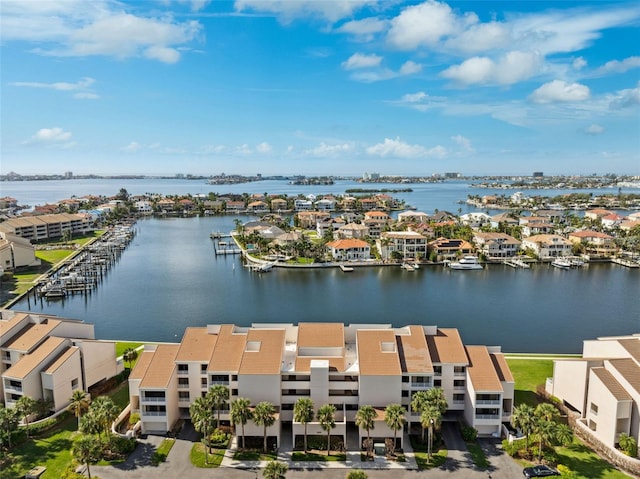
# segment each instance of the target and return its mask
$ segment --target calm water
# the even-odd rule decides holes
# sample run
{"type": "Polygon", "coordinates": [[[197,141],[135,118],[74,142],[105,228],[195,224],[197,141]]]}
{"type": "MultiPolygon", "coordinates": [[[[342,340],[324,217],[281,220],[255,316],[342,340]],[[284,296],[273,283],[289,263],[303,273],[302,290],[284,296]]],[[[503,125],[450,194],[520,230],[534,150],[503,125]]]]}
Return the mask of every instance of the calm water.
{"type": "Polygon", "coordinates": [[[581,270],[565,271],[542,265],[526,270],[515,270],[498,264],[481,271],[452,271],[439,267],[426,267],[416,272],[407,272],[398,267],[362,268],[346,275],[339,270],[293,270],[275,269],[267,274],[252,273],[241,265],[240,257],[215,257],[209,232],[233,229],[233,217],[187,219],[152,219],[140,221],[137,226],[137,236],[97,290],[87,297],[78,296],[55,302],[40,300],[20,303],[13,309],[40,311],[94,322],[98,338],[162,341],[178,341],[186,327],[218,323],[286,322],[314,321],[379,322],[400,326],[407,324],[436,324],[443,327],[458,327],[465,342],[472,344],[500,344],[505,351],[549,352],[580,352],[582,339],[605,335],[640,333],[640,275],[638,271],[607,264],[589,266],[581,270]]]}

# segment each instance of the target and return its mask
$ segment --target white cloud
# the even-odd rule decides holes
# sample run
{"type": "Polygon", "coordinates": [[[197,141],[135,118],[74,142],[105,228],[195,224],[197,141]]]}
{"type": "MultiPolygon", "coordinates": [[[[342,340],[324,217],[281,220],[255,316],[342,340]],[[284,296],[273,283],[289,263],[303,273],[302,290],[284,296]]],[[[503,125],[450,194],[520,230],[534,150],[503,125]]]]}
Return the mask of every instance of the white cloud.
{"type": "Polygon", "coordinates": [[[454,136],[450,138],[466,152],[473,152],[474,150],[469,139],[459,134],[454,136]]]}
{"type": "Polygon", "coordinates": [[[406,61],[401,67],[398,74],[402,76],[414,74],[420,72],[423,68],[421,64],[416,63],[412,61],[406,61]]]}
{"type": "Polygon", "coordinates": [[[590,91],[587,86],[577,83],[569,84],[561,80],[554,80],[544,84],[534,91],[529,98],[536,103],[572,102],[577,102],[587,100],[590,96],[590,91]]]}
{"type": "Polygon", "coordinates": [[[121,148],[122,151],[127,152],[136,152],[140,150],[142,146],[137,142],[133,141],[126,146],[121,148]]]}
{"type": "Polygon", "coordinates": [[[92,78],[88,77],[84,77],[75,83],[63,82],[46,83],[42,82],[13,82],[9,84],[13,86],[37,88],[52,89],[61,91],[65,91],[86,90],[96,81],[92,78]]]}
{"type": "Polygon", "coordinates": [[[604,128],[600,125],[596,124],[593,124],[583,130],[586,134],[594,136],[602,134],[604,132],[604,128]]]}
{"type": "Polygon", "coordinates": [[[107,0],[94,0],[90,2],[79,0],[70,0],[62,2],[31,2],[6,0],[2,2],[3,14],[0,18],[3,41],[20,40],[42,45],[31,51],[42,55],[57,56],[79,56],[103,55],[121,58],[142,56],[168,63],[174,63],[181,57],[177,47],[181,47],[195,39],[200,33],[202,26],[198,21],[177,22],[170,16],[166,15],[160,18],[144,17],[125,12],[125,5],[107,0]]]}
{"type": "Polygon", "coordinates": [[[296,19],[309,17],[322,19],[332,23],[344,18],[351,17],[355,11],[368,4],[374,4],[375,0],[336,0],[330,1],[320,0],[236,0],[234,8],[238,11],[248,10],[276,15],[281,23],[289,23],[296,19]]]}
{"type": "Polygon", "coordinates": [[[412,145],[401,141],[399,137],[392,139],[387,138],[382,142],[367,148],[366,151],[371,156],[390,157],[410,159],[417,158],[427,158],[429,157],[442,158],[446,156],[447,150],[443,147],[439,145],[429,149],[421,145],[412,145]]]}
{"type": "Polygon", "coordinates": [[[354,53],[349,59],[345,61],[341,64],[343,69],[348,70],[378,67],[381,63],[383,57],[373,54],[368,55],[360,53],[354,53]]]}
{"type": "Polygon", "coordinates": [[[635,88],[621,90],[612,95],[608,98],[609,104],[609,108],[614,109],[621,109],[640,105],[640,81],[635,88]]]}
{"type": "Polygon", "coordinates": [[[50,143],[63,142],[67,141],[72,137],[72,133],[65,131],[62,128],[56,127],[52,128],[44,128],[37,131],[31,138],[28,142],[31,143],[50,143]]]}
{"type": "Polygon", "coordinates": [[[387,41],[393,46],[400,49],[409,50],[422,46],[434,46],[444,37],[459,31],[461,27],[459,19],[447,4],[437,2],[429,0],[427,2],[405,8],[399,15],[391,20],[391,26],[387,35],[387,41]]]}
{"type": "Polygon", "coordinates": [[[426,111],[432,108],[442,106],[448,103],[444,97],[434,97],[429,95],[422,91],[403,95],[400,100],[390,101],[389,103],[400,106],[406,107],[420,111],[426,111]]]}
{"type": "Polygon", "coordinates": [[[359,20],[354,20],[345,23],[335,30],[337,31],[335,32],[353,35],[357,41],[365,42],[369,42],[374,39],[376,34],[380,33],[386,30],[388,23],[386,20],[382,20],[377,18],[372,17],[359,20]]]}
{"type": "Polygon", "coordinates": [[[596,74],[623,73],[629,70],[640,67],[640,56],[633,56],[625,59],[621,61],[615,60],[610,61],[604,64],[604,65],[597,69],[596,74]]]}
{"type": "Polygon", "coordinates": [[[587,66],[587,62],[582,56],[575,58],[572,64],[572,68],[575,70],[580,70],[586,66],[587,66]]]}
{"type": "Polygon", "coordinates": [[[496,61],[486,57],[473,57],[457,65],[453,65],[442,72],[441,76],[465,85],[480,84],[489,84],[510,85],[531,78],[541,70],[543,61],[539,55],[533,52],[512,51],[503,55],[496,61]]]}
{"type": "Polygon", "coordinates": [[[91,92],[80,92],[74,94],[73,97],[77,99],[89,99],[87,100],[99,99],[100,97],[99,95],[91,92]]]}
{"type": "Polygon", "coordinates": [[[271,152],[272,151],[272,147],[269,143],[265,142],[262,142],[256,146],[256,151],[259,153],[266,154],[271,152]]]}
{"type": "Polygon", "coordinates": [[[445,41],[444,46],[450,49],[468,54],[506,48],[510,45],[512,38],[508,25],[497,22],[491,22],[482,24],[471,24],[467,30],[463,31],[458,35],[452,37],[445,41]]]}
{"type": "Polygon", "coordinates": [[[351,143],[329,144],[322,142],[317,147],[310,149],[305,150],[303,154],[310,156],[323,158],[322,157],[338,156],[345,153],[351,153],[354,149],[354,145],[351,143]]]}

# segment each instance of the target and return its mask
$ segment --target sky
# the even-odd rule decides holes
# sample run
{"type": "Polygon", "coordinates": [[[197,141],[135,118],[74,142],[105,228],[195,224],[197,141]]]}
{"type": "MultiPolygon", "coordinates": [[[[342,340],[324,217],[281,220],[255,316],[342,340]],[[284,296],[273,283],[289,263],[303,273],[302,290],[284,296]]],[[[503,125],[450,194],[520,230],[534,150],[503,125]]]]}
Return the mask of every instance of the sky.
{"type": "Polygon", "coordinates": [[[451,171],[466,175],[595,174],[615,173],[640,175],[640,4],[636,1],[521,1],[409,2],[386,0],[239,0],[235,1],[185,0],[114,1],[110,0],[0,0],[0,173],[38,174],[159,175],[360,175],[367,174],[423,176],[451,171]]]}

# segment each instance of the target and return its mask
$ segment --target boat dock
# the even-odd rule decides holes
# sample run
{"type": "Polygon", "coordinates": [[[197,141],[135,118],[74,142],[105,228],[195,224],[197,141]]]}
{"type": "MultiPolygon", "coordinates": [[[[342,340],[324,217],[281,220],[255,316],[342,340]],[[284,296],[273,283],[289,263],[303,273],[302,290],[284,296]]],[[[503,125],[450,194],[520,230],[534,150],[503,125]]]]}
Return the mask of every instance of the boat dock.
{"type": "Polygon", "coordinates": [[[507,259],[503,261],[503,265],[504,264],[513,268],[530,269],[530,265],[526,263],[520,259],[514,258],[510,259],[507,259]]]}
{"type": "Polygon", "coordinates": [[[621,258],[612,258],[612,262],[616,264],[630,268],[640,268],[640,263],[625,259],[621,258]]]}
{"type": "Polygon", "coordinates": [[[241,254],[242,252],[241,248],[239,248],[233,240],[229,241],[228,242],[227,238],[231,238],[231,234],[226,234],[218,232],[211,232],[210,237],[213,241],[214,247],[214,251],[215,255],[230,255],[241,254]]]}
{"type": "Polygon", "coordinates": [[[342,272],[353,272],[355,268],[347,266],[345,264],[341,263],[338,265],[342,272]]]}
{"type": "Polygon", "coordinates": [[[116,262],[135,234],[131,225],[118,225],[110,230],[98,240],[85,247],[80,253],[72,257],[44,280],[39,283],[36,288],[38,295],[47,299],[61,299],[69,295],[91,293],[97,286],[109,268],[116,262]]]}

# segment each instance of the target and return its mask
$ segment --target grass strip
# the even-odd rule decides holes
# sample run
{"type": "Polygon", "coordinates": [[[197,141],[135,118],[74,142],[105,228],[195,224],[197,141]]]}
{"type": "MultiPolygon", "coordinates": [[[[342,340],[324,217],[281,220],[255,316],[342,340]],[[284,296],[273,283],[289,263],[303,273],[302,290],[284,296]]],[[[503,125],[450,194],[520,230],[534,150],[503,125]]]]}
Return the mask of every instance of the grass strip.
{"type": "Polygon", "coordinates": [[[331,462],[346,461],[346,454],[342,453],[334,453],[328,456],[327,456],[326,452],[322,453],[307,452],[306,454],[302,452],[293,452],[292,457],[292,461],[299,462],[309,461],[326,462],[331,462]]]}
{"type": "Polygon", "coordinates": [[[174,444],[175,444],[175,439],[171,438],[165,438],[162,442],[157,449],[153,454],[151,460],[152,465],[157,466],[161,463],[165,461],[174,444]]]}

